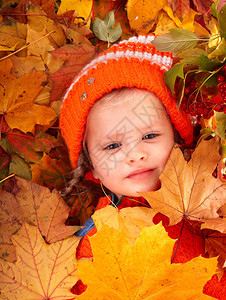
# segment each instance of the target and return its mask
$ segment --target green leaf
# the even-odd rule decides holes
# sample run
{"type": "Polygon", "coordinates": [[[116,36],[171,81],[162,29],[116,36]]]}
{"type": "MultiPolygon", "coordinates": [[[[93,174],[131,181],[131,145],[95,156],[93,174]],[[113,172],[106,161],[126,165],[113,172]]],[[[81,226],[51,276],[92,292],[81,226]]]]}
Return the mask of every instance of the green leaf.
{"type": "Polygon", "coordinates": [[[190,48],[194,48],[197,45],[198,39],[195,34],[191,31],[186,29],[178,28],[173,28],[169,30],[170,32],[157,37],[156,39],[152,41],[152,43],[156,48],[159,51],[167,52],[171,52],[175,55],[176,55],[180,52],[190,48]]]}
{"type": "Polygon", "coordinates": [[[11,158],[11,162],[9,168],[9,174],[13,173],[20,177],[25,179],[30,180],[32,179],[32,175],[29,164],[27,163],[21,158],[18,155],[14,154],[11,158]]]}
{"type": "Polygon", "coordinates": [[[182,64],[177,64],[172,67],[169,71],[165,72],[164,77],[165,83],[168,88],[169,88],[173,95],[175,93],[174,88],[175,82],[177,77],[181,77],[179,78],[184,79],[184,72],[183,67],[184,69],[184,63],[180,63],[182,64]]]}
{"type": "Polygon", "coordinates": [[[223,112],[216,112],[216,131],[219,136],[223,139],[226,140],[226,114],[223,112]]]}
{"type": "Polygon", "coordinates": [[[212,71],[217,67],[222,65],[222,63],[218,60],[220,59],[216,58],[213,60],[209,59],[208,57],[201,53],[199,57],[199,69],[203,71],[212,71]]]}
{"type": "Polygon", "coordinates": [[[199,65],[199,61],[200,53],[204,54],[202,55],[207,55],[207,54],[204,50],[196,48],[192,48],[194,49],[188,49],[183,51],[178,54],[178,57],[181,58],[181,62],[182,62],[188,65],[197,66],[199,65]]]}
{"type": "Polygon", "coordinates": [[[226,3],[221,9],[219,13],[218,14],[218,20],[220,29],[220,33],[222,38],[226,38],[226,3]]]}
{"type": "Polygon", "coordinates": [[[94,33],[100,40],[108,42],[108,44],[116,41],[121,37],[122,31],[120,24],[119,23],[116,27],[115,24],[114,10],[113,10],[111,11],[105,15],[104,20],[102,20],[96,17],[94,21],[92,29],[94,33]]]}

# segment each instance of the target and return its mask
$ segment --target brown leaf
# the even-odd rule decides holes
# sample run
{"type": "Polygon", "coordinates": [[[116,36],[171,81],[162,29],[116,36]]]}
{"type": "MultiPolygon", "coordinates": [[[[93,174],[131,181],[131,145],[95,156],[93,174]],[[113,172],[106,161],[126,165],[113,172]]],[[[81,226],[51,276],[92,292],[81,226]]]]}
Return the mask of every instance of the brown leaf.
{"type": "Polygon", "coordinates": [[[221,268],[222,268],[226,267],[225,261],[226,263],[226,235],[216,231],[207,229],[204,229],[203,231],[205,235],[205,251],[209,254],[209,258],[210,257],[220,256],[218,258],[219,263],[218,266],[222,272],[221,268]]]}
{"type": "MultiPolygon", "coordinates": [[[[79,229],[77,226],[66,226],[65,223],[69,213],[69,208],[65,203],[57,191],[50,192],[48,188],[40,186],[29,181],[17,177],[17,184],[20,190],[15,196],[7,192],[0,188],[1,197],[0,218],[1,222],[0,235],[1,256],[3,256],[7,259],[8,254],[12,245],[10,237],[19,230],[24,221],[30,224],[38,226],[38,228],[42,235],[49,244],[69,236],[79,229]]],[[[10,261],[14,260],[13,257],[10,261]]]]}
{"type": "Polygon", "coordinates": [[[190,9],[190,1],[188,0],[176,0],[178,1],[173,0],[169,0],[168,3],[168,5],[172,8],[174,15],[179,17],[181,21],[182,21],[185,16],[189,13],[190,9]]]}
{"type": "Polygon", "coordinates": [[[74,299],[74,297],[70,290],[77,278],[77,274],[75,266],[75,262],[76,262],[74,254],[79,241],[77,237],[74,236],[50,245],[46,244],[40,234],[37,228],[26,224],[24,224],[16,235],[12,238],[14,246],[16,247],[17,257],[18,259],[16,264],[10,263],[0,260],[1,274],[0,288],[6,299],[13,299],[17,300],[24,299],[28,300],[39,299],[57,299],[61,300],[70,299],[74,299]]]}
{"type": "Polygon", "coordinates": [[[208,11],[209,13],[211,8],[212,3],[216,2],[212,0],[193,0],[194,3],[196,7],[198,12],[200,12],[205,15],[208,11]]]}
{"type": "Polygon", "coordinates": [[[208,219],[218,218],[217,210],[226,203],[226,185],[219,180],[214,178],[212,174],[220,158],[218,151],[219,146],[217,137],[208,141],[202,141],[198,146],[194,152],[191,159],[188,163],[184,160],[182,153],[179,149],[173,149],[170,157],[160,177],[161,181],[161,187],[158,191],[145,193],[140,194],[147,199],[153,209],[164,214],[169,217],[171,225],[178,223],[183,217],[187,219],[204,221],[208,219]]]}

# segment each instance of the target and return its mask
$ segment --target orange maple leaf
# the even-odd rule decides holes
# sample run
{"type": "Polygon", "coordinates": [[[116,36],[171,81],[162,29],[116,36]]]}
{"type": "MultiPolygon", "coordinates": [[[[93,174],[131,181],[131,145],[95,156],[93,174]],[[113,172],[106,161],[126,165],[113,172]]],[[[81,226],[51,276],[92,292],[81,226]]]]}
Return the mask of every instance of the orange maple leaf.
{"type": "Polygon", "coordinates": [[[90,238],[93,254],[93,262],[82,260],[78,261],[78,268],[79,276],[84,284],[88,285],[87,289],[78,299],[110,299],[114,300],[125,299],[137,299],[135,300],[153,299],[209,299],[209,296],[202,295],[202,288],[206,281],[211,278],[216,268],[217,258],[206,259],[198,257],[184,264],[171,264],[170,259],[173,247],[174,240],[170,239],[161,224],[143,229],[132,249],[127,240],[127,235],[124,230],[119,231],[106,225],[102,224],[101,228],[98,228],[97,232],[94,236],[90,238]]]}
{"type": "Polygon", "coordinates": [[[17,300],[24,299],[28,300],[55,299],[63,300],[68,299],[74,299],[73,294],[69,291],[77,279],[77,272],[75,266],[75,258],[74,254],[79,241],[77,237],[74,236],[59,242],[54,243],[50,245],[46,244],[37,228],[25,223],[17,234],[12,237],[13,242],[16,248],[17,256],[17,260],[16,264],[10,263],[0,260],[0,288],[6,299],[13,299],[17,300]]]}
{"type": "Polygon", "coordinates": [[[42,89],[43,88],[42,84],[46,79],[46,75],[41,71],[32,71],[25,75],[19,78],[16,78],[12,71],[13,66],[10,59],[7,59],[0,62],[0,99],[1,97],[0,106],[0,114],[3,114],[5,119],[7,123],[11,129],[15,128],[19,129],[24,132],[32,132],[36,124],[44,125],[48,125],[56,119],[56,114],[52,108],[46,106],[34,104],[34,100],[42,89]]]}
{"type": "Polygon", "coordinates": [[[56,190],[50,191],[49,189],[18,177],[17,178],[17,184],[19,188],[19,192],[15,195],[12,194],[0,188],[1,197],[0,208],[0,218],[1,222],[0,235],[0,253],[1,257],[8,261],[14,261],[15,259],[14,247],[11,241],[11,236],[20,229],[24,221],[25,222],[37,226],[42,235],[48,243],[52,243],[58,241],[71,235],[81,227],[75,226],[66,226],[65,223],[69,213],[69,208],[56,190]]]}
{"type": "Polygon", "coordinates": [[[143,193],[141,194],[150,204],[153,209],[169,217],[171,225],[177,224],[183,218],[187,218],[193,220],[206,221],[204,220],[216,218],[219,216],[217,210],[226,203],[226,184],[213,177],[212,174],[220,158],[218,151],[219,143],[217,137],[208,141],[202,141],[198,146],[194,152],[191,159],[188,163],[184,160],[182,153],[179,149],[173,149],[169,159],[160,177],[161,181],[161,187],[158,191],[143,193]]]}

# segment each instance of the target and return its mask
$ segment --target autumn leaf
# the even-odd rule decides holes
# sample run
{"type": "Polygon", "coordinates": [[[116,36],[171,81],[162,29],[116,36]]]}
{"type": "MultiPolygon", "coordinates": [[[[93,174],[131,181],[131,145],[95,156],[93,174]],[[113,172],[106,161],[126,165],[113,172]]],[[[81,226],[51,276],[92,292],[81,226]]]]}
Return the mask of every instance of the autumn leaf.
{"type": "MultiPolygon", "coordinates": [[[[73,226],[66,226],[65,223],[69,213],[69,208],[56,190],[51,191],[47,188],[25,180],[18,177],[17,180],[17,184],[19,188],[19,192],[15,195],[12,194],[0,188],[1,197],[0,208],[0,219],[1,223],[0,234],[0,249],[1,257],[7,258],[9,254],[13,252],[10,237],[19,230],[23,222],[26,222],[33,225],[36,225],[42,235],[48,243],[52,243],[58,241],[71,235],[81,227],[73,226]]],[[[13,254],[11,259],[13,260],[13,254]]]]}
{"type": "Polygon", "coordinates": [[[209,257],[213,257],[218,256],[218,262],[219,271],[221,272],[221,276],[224,271],[224,270],[221,269],[226,267],[226,235],[219,232],[215,230],[208,229],[204,229],[203,231],[205,236],[205,252],[208,253],[209,257]]]}
{"type": "Polygon", "coordinates": [[[51,52],[52,55],[63,60],[64,62],[63,66],[57,71],[51,75],[51,79],[53,82],[53,87],[51,91],[50,96],[51,101],[55,101],[60,99],[65,93],[67,89],[77,73],[95,56],[96,52],[95,47],[89,44],[85,44],[67,45],[67,44],[62,47],[58,49],[51,52]]]}
{"type": "Polygon", "coordinates": [[[60,151],[60,154],[58,158],[53,158],[45,153],[40,161],[40,164],[35,164],[31,165],[32,179],[33,182],[43,185],[46,185],[51,188],[60,188],[65,187],[65,181],[67,174],[71,171],[71,167],[68,155],[67,154],[65,146],[64,148],[58,149],[57,148],[55,152],[60,151]]]}
{"type": "Polygon", "coordinates": [[[21,23],[11,22],[9,21],[8,23],[0,26],[0,45],[8,48],[15,47],[15,50],[19,49],[26,44],[26,35],[27,31],[26,29],[26,25],[21,23]]]}
{"type": "Polygon", "coordinates": [[[143,299],[209,299],[209,297],[202,294],[203,285],[213,275],[216,268],[217,258],[206,259],[199,257],[192,260],[184,264],[171,264],[170,259],[172,252],[174,240],[170,239],[161,224],[147,228],[144,228],[132,248],[127,241],[127,236],[124,230],[119,231],[115,229],[103,224],[94,236],[90,238],[93,254],[94,255],[93,262],[82,260],[78,261],[78,268],[79,276],[84,284],[88,285],[87,289],[78,299],[143,299]]]}
{"type": "Polygon", "coordinates": [[[168,4],[172,9],[176,16],[177,15],[182,20],[184,16],[188,14],[190,10],[190,1],[188,0],[181,0],[177,1],[169,0],[168,3],[168,4]]]}
{"type": "Polygon", "coordinates": [[[122,33],[122,29],[119,23],[115,26],[115,20],[114,11],[109,11],[105,16],[103,20],[100,20],[102,19],[96,17],[93,23],[92,29],[94,33],[100,40],[108,42],[108,48],[110,45],[110,43],[114,43],[115,42],[120,38],[122,33]]]}
{"type": "Polygon", "coordinates": [[[192,155],[191,160],[187,163],[179,149],[173,149],[169,159],[160,177],[161,181],[161,187],[158,191],[145,193],[141,194],[150,204],[153,209],[169,217],[171,225],[178,223],[183,218],[187,218],[193,220],[205,221],[207,219],[218,218],[217,210],[226,203],[226,185],[211,175],[215,168],[220,158],[218,151],[218,139],[215,138],[208,141],[203,140],[198,146],[192,155]]]}
{"type": "Polygon", "coordinates": [[[1,101],[0,104],[0,114],[3,114],[6,121],[11,129],[15,128],[19,129],[24,132],[32,132],[36,124],[45,125],[49,125],[56,117],[55,112],[49,107],[34,104],[33,102],[36,97],[41,90],[43,82],[46,80],[46,76],[43,72],[39,71],[32,71],[25,75],[19,78],[16,78],[12,71],[12,62],[8,59],[0,62],[0,79],[1,83],[0,90],[1,101]]]}
{"type": "Polygon", "coordinates": [[[94,0],[93,4],[92,19],[93,20],[97,17],[101,19],[103,19],[106,13],[107,13],[113,10],[115,11],[115,16],[116,24],[118,24],[119,23],[122,29],[122,32],[121,39],[127,39],[132,36],[133,36],[133,33],[129,25],[129,22],[125,8],[127,0],[118,0],[112,1],[98,0],[94,0]]]}
{"type": "Polygon", "coordinates": [[[69,291],[77,279],[77,272],[75,266],[75,258],[74,253],[80,239],[74,236],[59,242],[54,243],[50,245],[46,244],[37,228],[25,223],[21,228],[19,232],[12,237],[13,244],[16,248],[17,256],[17,262],[14,264],[0,260],[0,271],[1,275],[0,284],[0,288],[5,298],[9,300],[12,299],[19,300],[24,299],[28,300],[39,299],[57,299],[61,300],[70,299],[74,299],[73,294],[69,291]]]}
{"type": "Polygon", "coordinates": [[[124,208],[120,210],[112,206],[108,206],[104,208],[99,210],[98,210],[93,214],[92,218],[96,226],[100,229],[103,225],[107,225],[119,231],[124,231],[127,235],[127,239],[129,243],[133,244],[140,233],[143,227],[153,226],[152,217],[157,213],[153,209],[149,208],[143,207],[124,208]]]}
{"type": "Polygon", "coordinates": [[[92,0],[83,0],[82,2],[79,0],[61,0],[61,3],[59,8],[58,13],[59,14],[63,13],[69,10],[75,10],[77,13],[79,18],[87,22],[91,16],[92,10],[92,4],[93,6],[92,0]]]}
{"type": "MultiPolygon", "coordinates": [[[[61,25],[55,22],[47,16],[46,17],[45,13],[41,7],[37,6],[32,6],[27,11],[27,16],[29,28],[30,28],[34,31],[42,33],[43,36],[48,33],[53,32],[50,36],[48,36],[47,40],[49,40],[51,44],[54,48],[63,46],[66,42],[66,38],[62,28],[61,25]]],[[[28,50],[32,52],[34,51],[38,52],[43,51],[46,53],[42,53],[48,55],[47,50],[48,52],[48,49],[44,50],[42,46],[41,48],[38,43],[37,43],[28,48],[28,50]]],[[[32,36],[28,35],[29,41],[30,42],[34,39],[32,36]]]]}
{"type": "Polygon", "coordinates": [[[164,6],[165,1],[163,0],[156,1],[128,0],[127,5],[127,13],[131,29],[135,30],[138,34],[147,34],[154,26],[157,21],[157,18],[159,13],[164,6]]]}

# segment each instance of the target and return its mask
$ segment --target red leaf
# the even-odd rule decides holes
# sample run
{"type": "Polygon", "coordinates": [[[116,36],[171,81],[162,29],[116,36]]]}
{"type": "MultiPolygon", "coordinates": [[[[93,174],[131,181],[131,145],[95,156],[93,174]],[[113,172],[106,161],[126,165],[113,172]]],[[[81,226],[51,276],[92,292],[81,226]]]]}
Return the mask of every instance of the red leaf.
{"type": "Polygon", "coordinates": [[[50,94],[50,100],[53,101],[59,100],[64,94],[66,90],[75,76],[96,54],[96,50],[94,46],[86,44],[70,45],[67,44],[62,47],[50,53],[59,58],[65,61],[64,65],[57,71],[51,75],[51,79],[53,82],[53,87],[50,94]]]}
{"type": "Polygon", "coordinates": [[[209,12],[211,8],[212,3],[214,3],[214,1],[212,0],[193,0],[194,3],[196,7],[198,12],[205,14],[209,12]]]}

